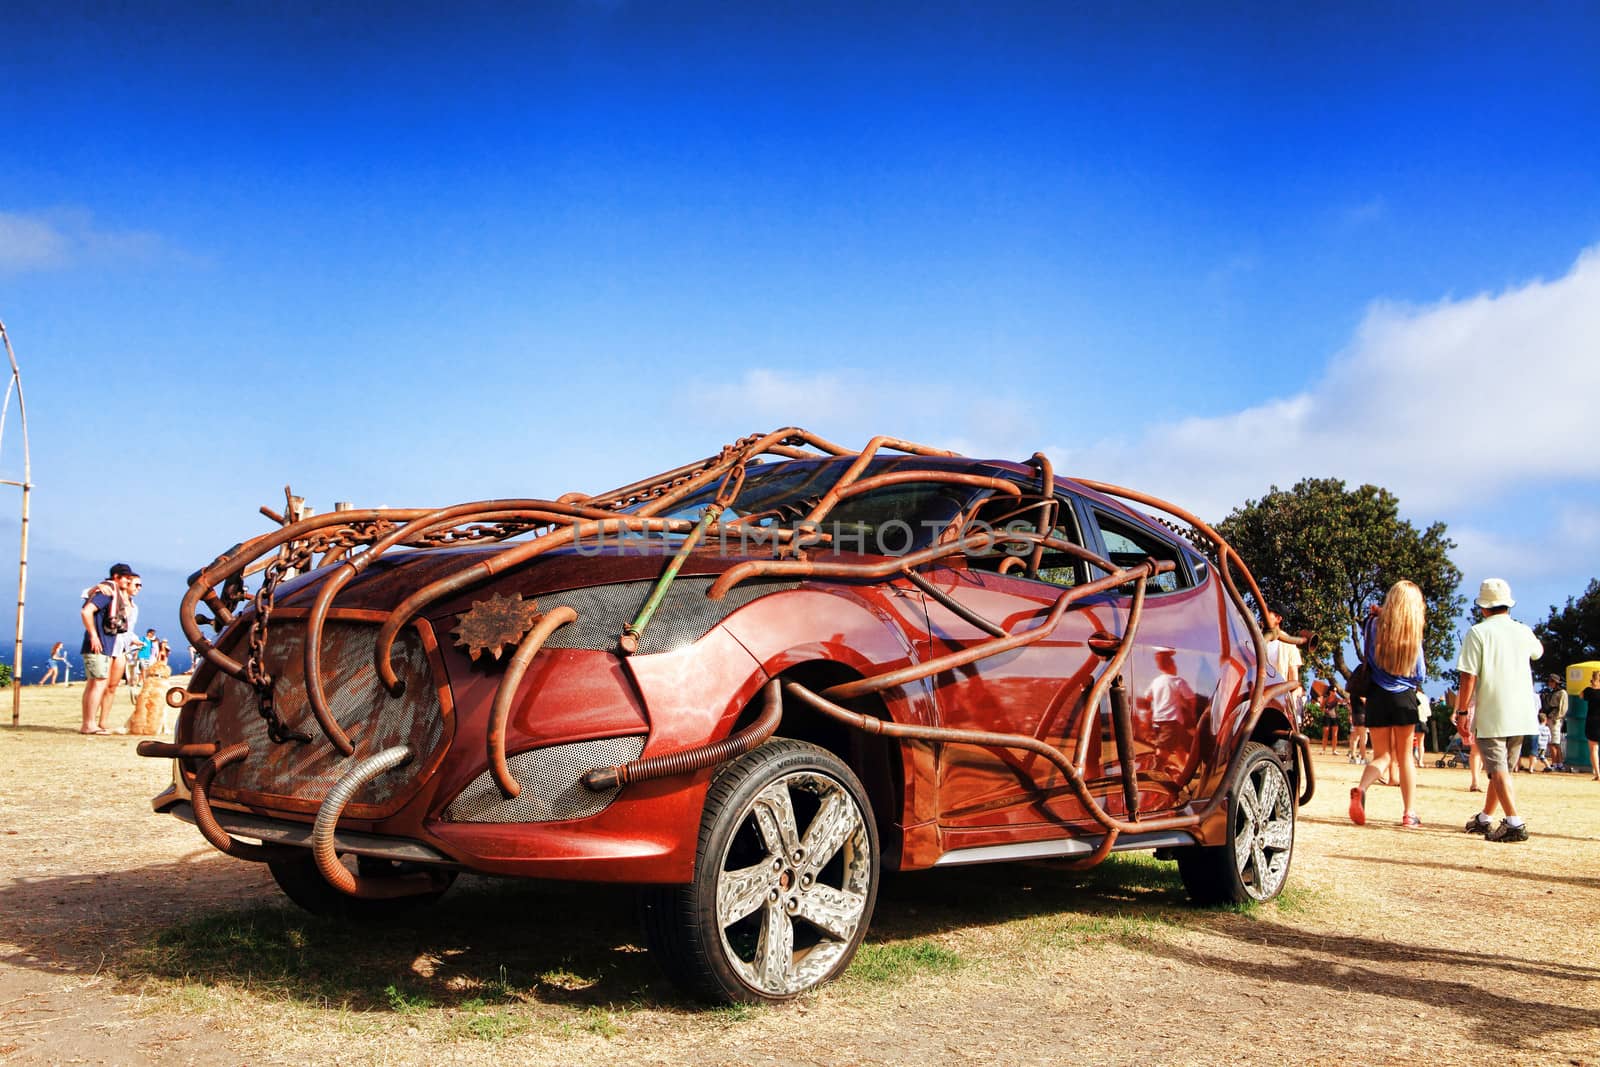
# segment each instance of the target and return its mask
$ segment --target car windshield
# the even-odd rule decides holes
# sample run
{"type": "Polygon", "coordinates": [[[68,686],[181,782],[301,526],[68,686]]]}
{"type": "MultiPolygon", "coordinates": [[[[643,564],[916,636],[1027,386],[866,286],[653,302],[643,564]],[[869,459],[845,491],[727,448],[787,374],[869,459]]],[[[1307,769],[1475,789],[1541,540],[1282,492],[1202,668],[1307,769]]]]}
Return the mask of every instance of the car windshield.
{"type": "MultiPolygon", "coordinates": [[[[963,485],[931,481],[888,485],[839,502],[821,521],[815,533],[836,549],[898,556],[933,544],[942,531],[986,490],[963,485]]],[[[796,529],[849,466],[849,460],[783,462],[749,468],[743,488],[722,520],[724,525],[748,528],[753,538],[776,528],[796,529]]],[[[694,521],[716,496],[715,485],[682,500],[662,514],[667,517],[694,521]]],[[[862,478],[901,469],[915,469],[919,461],[913,457],[891,457],[872,462],[862,478]]]]}

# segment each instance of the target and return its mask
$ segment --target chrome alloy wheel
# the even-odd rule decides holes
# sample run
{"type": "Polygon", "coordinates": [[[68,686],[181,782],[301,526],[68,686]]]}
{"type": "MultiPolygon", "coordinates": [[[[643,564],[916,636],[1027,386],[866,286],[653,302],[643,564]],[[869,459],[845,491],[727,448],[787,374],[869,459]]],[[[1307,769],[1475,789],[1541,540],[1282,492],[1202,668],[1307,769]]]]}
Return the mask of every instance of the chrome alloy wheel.
{"type": "Polygon", "coordinates": [[[739,826],[719,861],[715,909],[726,959],[742,981],[766,996],[786,996],[808,989],[827,977],[841,957],[852,950],[871,896],[873,853],[863,812],[847,789],[826,774],[803,770],[787,774],[764,787],[738,816],[739,826]]]}
{"type": "Polygon", "coordinates": [[[1260,901],[1270,900],[1281,890],[1289,868],[1294,836],[1294,800],[1281,764],[1276,758],[1258,761],[1240,785],[1234,817],[1233,854],[1239,881],[1251,898],[1260,901]]]}

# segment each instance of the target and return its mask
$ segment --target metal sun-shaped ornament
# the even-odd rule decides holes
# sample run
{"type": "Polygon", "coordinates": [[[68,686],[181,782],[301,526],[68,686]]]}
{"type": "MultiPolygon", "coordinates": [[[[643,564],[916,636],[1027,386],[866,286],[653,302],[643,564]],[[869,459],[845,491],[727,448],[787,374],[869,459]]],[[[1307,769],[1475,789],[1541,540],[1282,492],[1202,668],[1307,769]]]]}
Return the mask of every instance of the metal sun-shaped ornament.
{"type": "Polygon", "coordinates": [[[456,635],[456,644],[467,650],[474,662],[486,651],[498,661],[504,646],[516,644],[531,628],[539,613],[537,601],[525,600],[520,593],[505,597],[497,594],[486,600],[474,602],[470,610],[458,616],[459,625],[451,632],[456,635]]]}

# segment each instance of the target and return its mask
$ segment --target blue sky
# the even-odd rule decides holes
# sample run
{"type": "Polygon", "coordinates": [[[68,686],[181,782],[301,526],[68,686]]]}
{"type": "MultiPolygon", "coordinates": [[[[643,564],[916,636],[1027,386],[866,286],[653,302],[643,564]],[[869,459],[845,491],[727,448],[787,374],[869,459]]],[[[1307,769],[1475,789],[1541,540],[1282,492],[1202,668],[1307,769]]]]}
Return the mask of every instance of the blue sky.
{"type": "MultiPolygon", "coordinates": [[[[1065,470],[1151,488],[1211,516],[1309,474],[1389,485],[1412,519],[1449,523],[1471,586],[1490,572],[1510,578],[1529,622],[1600,572],[1600,463],[1583,401],[1600,386],[1600,14],[1593,5],[1332,7],[1322,13],[1242,6],[642,4],[414,5],[330,13],[310,5],[23,5],[0,12],[0,310],[23,368],[35,459],[29,642],[76,634],[74,592],[121,558],[147,575],[145,619],[173,632],[182,576],[254,532],[288,481],[313,502],[412,505],[604,488],[772,426],[795,422],[848,442],[882,431],[1006,457],[1045,447],[1065,470]]],[[[0,445],[0,477],[21,474],[14,410],[0,445]]],[[[0,512],[0,545],[15,541],[15,490],[0,512]]]]}

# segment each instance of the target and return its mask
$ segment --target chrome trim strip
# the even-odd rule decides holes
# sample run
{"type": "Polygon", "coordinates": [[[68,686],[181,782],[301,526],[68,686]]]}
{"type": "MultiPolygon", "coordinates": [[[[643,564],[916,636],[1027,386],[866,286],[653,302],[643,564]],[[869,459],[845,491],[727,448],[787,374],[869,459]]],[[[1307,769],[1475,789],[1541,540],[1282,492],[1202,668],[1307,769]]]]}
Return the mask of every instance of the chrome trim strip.
{"type": "MultiPolygon", "coordinates": [[[[340,829],[334,836],[334,845],[337,852],[408,862],[423,863],[446,867],[460,867],[449,856],[421,842],[340,829]]],[[[213,807],[213,813],[220,825],[232,835],[259,840],[265,843],[311,848],[312,825],[272,819],[247,813],[213,807]]],[[[192,804],[180,802],[167,809],[170,813],[192,824],[195,820],[192,804]]]]}
{"type": "MultiPolygon", "coordinates": [[[[948,851],[935,862],[934,867],[954,866],[993,862],[1073,857],[1093,853],[1101,840],[1101,834],[1082,837],[967,848],[948,851]]],[[[1197,844],[1193,835],[1182,831],[1120,836],[1112,848],[1113,852],[1189,846],[1197,844]]]]}

